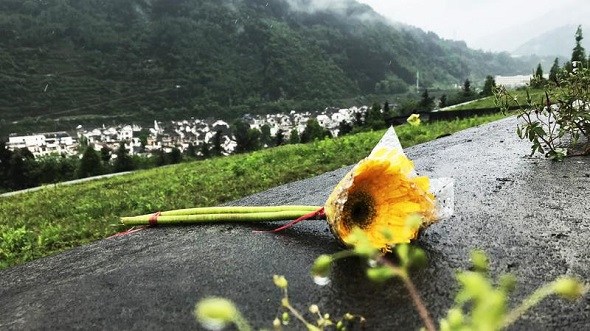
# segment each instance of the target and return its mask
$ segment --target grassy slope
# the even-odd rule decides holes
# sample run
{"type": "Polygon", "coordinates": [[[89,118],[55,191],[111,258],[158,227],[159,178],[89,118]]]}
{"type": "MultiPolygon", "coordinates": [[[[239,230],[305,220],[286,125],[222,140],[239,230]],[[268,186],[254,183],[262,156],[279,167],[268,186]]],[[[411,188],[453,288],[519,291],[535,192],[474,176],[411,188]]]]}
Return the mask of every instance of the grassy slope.
{"type": "MultiPolygon", "coordinates": [[[[494,96],[490,96],[488,97],[481,98],[467,104],[455,107],[451,110],[477,109],[498,107],[496,100],[494,96]]],[[[512,90],[510,93],[517,98],[519,105],[526,105],[527,96],[525,90],[512,90]]],[[[539,89],[529,90],[530,96],[533,100],[537,101],[544,96],[543,90],[539,89]]],[[[518,105],[514,102],[511,102],[510,105],[518,105]]]]}
{"type": "MultiPolygon", "coordinates": [[[[350,164],[350,160],[359,160],[366,156],[384,132],[376,131],[320,141],[309,144],[288,145],[256,152],[141,171],[131,174],[68,186],[51,186],[41,190],[10,197],[0,198],[0,269],[21,263],[108,236],[123,229],[118,225],[118,217],[172,209],[215,205],[232,200],[288,182],[313,176],[350,164]]],[[[402,144],[406,147],[434,139],[441,134],[450,133],[501,118],[501,114],[485,117],[446,122],[438,122],[415,127],[403,125],[396,128],[402,144]]]]}

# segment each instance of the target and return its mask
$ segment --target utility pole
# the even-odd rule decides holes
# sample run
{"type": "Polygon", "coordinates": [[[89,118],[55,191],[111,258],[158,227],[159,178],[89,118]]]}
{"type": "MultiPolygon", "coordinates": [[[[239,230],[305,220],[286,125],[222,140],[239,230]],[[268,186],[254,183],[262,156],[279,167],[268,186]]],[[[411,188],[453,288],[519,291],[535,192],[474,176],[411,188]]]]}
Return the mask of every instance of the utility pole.
{"type": "Polygon", "coordinates": [[[416,92],[419,93],[419,71],[417,71],[416,76],[416,92]]]}

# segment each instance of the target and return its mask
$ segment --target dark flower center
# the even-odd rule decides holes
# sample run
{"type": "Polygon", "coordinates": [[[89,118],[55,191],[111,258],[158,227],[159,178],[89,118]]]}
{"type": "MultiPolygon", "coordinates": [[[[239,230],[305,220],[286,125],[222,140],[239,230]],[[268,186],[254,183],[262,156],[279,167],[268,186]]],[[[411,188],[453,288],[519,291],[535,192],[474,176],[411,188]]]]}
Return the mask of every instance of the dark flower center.
{"type": "Polygon", "coordinates": [[[370,195],[363,191],[352,191],[354,192],[349,192],[347,200],[344,205],[343,210],[343,222],[347,229],[351,229],[355,227],[359,227],[363,229],[367,228],[370,224],[375,214],[375,210],[374,199],[370,195]]]}

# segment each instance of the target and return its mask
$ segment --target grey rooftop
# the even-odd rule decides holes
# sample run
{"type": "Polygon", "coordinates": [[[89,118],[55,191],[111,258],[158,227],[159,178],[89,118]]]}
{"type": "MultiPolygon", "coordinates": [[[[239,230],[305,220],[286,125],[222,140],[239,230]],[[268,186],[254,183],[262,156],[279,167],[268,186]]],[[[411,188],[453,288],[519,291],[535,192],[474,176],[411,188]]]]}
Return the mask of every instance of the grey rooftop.
{"type": "MultiPolygon", "coordinates": [[[[307,221],[279,233],[252,233],[256,229],[273,229],[277,223],[252,225],[218,224],[150,228],[125,236],[101,240],[63,253],[0,271],[0,329],[130,329],[139,330],[162,329],[200,329],[191,312],[199,299],[212,295],[227,297],[235,302],[249,321],[258,328],[269,328],[278,310],[281,294],[272,282],[272,274],[285,275],[289,281],[290,301],[303,312],[312,302],[335,317],[348,312],[363,315],[367,320],[367,330],[419,329],[421,322],[401,282],[394,280],[381,284],[372,283],[365,278],[365,263],[355,258],[338,261],[334,267],[330,284],[321,287],[313,283],[309,270],[316,257],[324,253],[333,253],[341,249],[323,221],[307,221]]],[[[429,257],[428,266],[413,273],[413,280],[435,319],[442,318],[452,304],[457,288],[455,271],[469,267],[469,251],[477,248],[486,251],[491,258],[491,274],[513,273],[519,282],[510,302],[512,306],[543,284],[565,274],[577,276],[587,282],[590,278],[590,158],[570,158],[560,163],[525,156],[530,150],[528,142],[518,140],[515,133],[516,118],[510,118],[464,131],[405,150],[420,174],[436,177],[453,177],[455,181],[455,216],[428,228],[415,244],[423,248],[429,257]]],[[[590,329],[590,299],[588,295],[576,303],[553,298],[544,301],[518,321],[511,329],[520,330],[590,329]]],[[[332,189],[349,168],[343,168],[313,178],[284,185],[234,202],[234,205],[323,204],[332,189]]],[[[294,321],[295,329],[304,329],[294,321]]]]}

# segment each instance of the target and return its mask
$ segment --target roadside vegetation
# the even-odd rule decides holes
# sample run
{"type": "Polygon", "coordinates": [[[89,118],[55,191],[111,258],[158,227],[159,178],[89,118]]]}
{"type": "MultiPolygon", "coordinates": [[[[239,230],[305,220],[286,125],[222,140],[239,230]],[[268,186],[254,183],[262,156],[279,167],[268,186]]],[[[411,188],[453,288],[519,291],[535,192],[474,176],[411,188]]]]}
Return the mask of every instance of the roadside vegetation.
{"type": "MultiPolygon", "coordinates": [[[[247,153],[173,165],[140,171],[130,174],[67,186],[50,185],[41,190],[8,197],[0,197],[0,269],[49,255],[83,244],[109,236],[124,229],[119,225],[119,216],[136,215],[163,210],[216,205],[243,197],[285,183],[310,177],[348,165],[365,157],[383,134],[383,129],[349,135],[334,139],[316,140],[308,144],[293,144],[247,153]]],[[[444,122],[427,123],[419,126],[401,125],[396,128],[402,144],[406,147],[432,140],[444,135],[502,118],[501,114],[444,122]]]]}
{"type": "MultiPolygon", "coordinates": [[[[488,108],[498,108],[498,102],[495,96],[486,96],[488,97],[481,98],[465,104],[454,106],[452,110],[483,109],[488,108]]],[[[527,101],[527,89],[522,88],[520,89],[516,89],[511,91],[513,97],[515,97],[521,104],[527,101]]],[[[528,89],[528,92],[531,98],[537,100],[544,96],[544,91],[541,89],[535,89],[528,89]]],[[[513,100],[509,100],[505,107],[512,107],[520,104],[513,100]]]]}

